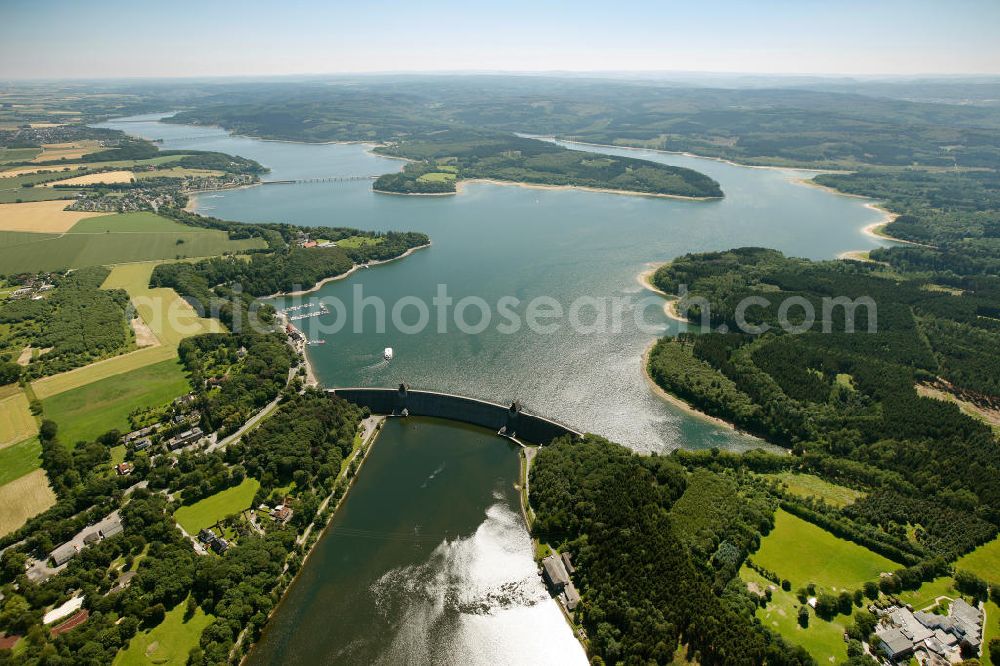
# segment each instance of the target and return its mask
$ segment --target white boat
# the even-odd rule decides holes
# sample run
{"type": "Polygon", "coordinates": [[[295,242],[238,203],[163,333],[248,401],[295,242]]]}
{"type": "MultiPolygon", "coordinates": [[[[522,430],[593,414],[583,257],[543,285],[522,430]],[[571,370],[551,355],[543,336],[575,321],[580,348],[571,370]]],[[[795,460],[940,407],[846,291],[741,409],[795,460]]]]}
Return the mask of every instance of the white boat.
{"type": "Polygon", "coordinates": [[[393,351],[392,347],[387,347],[384,349],[384,353],[383,355],[385,360],[387,361],[391,361],[393,357],[393,351]]]}

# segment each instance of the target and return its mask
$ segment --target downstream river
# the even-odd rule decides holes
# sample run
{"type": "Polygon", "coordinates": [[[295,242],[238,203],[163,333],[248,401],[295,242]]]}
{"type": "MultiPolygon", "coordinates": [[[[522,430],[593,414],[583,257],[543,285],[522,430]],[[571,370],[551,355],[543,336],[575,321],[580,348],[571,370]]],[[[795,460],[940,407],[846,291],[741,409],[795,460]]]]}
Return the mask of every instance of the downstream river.
{"type": "MultiPolygon", "coordinates": [[[[225,219],[426,232],[433,245],[403,259],[328,283],[307,297],[346,304],[344,311],[295,322],[310,337],[326,341],[307,350],[318,378],[324,386],[392,386],[401,382],[504,402],[519,398],[529,409],[642,451],[716,447],[743,450],[762,443],[669,405],[651,392],[640,367],[643,350],[658,336],[677,328],[662,312],[662,299],[641,287],[636,277],[654,262],[664,262],[684,253],[751,245],[773,247],[792,255],[820,259],[881,244],[861,231],[882,217],[862,201],[798,183],[812,174],[737,166],[706,159],[649,151],[569,146],[692,168],[718,180],[727,196],[720,201],[698,202],[581,191],[470,183],[455,197],[408,197],[373,194],[369,180],[276,184],[197,196],[196,210],[225,219]],[[523,304],[545,296],[568,310],[574,302],[595,304],[580,309],[576,327],[564,319],[552,330],[503,332],[495,309],[492,324],[479,334],[464,333],[447,318],[442,328],[431,303],[442,287],[455,303],[472,295],[492,306],[508,296],[523,304]],[[357,296],[380,299],[387,309],[413,296],[431,307],[431,326],[417,333],[388,326],[378,332],[376,307],[354,313],[357,296]],[[384,346],[396,352],[391,363],[381,360],[384,346]]],[[[534,577],[530,546],[513,491],[518,463],[509,446],[488,433],[435,421],[389,422],[345,506],[303,570],[253,656],[253,663],[465,662],[469,663],[586,662],[569,629],[534,577]]],[[[163,124],[150,116],[111,121],[103,126],[162,141],[165,149],[215,150],[255,159],[271,169],[265,180],[310,180],[376,175],[401,169],[401,162],[373,155],[364,144],[290,144],[233,136],[220,129],[163,124]]],[[[479,322],[479,310],[469,307],[465,322],[479,322]]],[[[294,306],[301,300],[287,299],[277,305],[294,306]]]]}

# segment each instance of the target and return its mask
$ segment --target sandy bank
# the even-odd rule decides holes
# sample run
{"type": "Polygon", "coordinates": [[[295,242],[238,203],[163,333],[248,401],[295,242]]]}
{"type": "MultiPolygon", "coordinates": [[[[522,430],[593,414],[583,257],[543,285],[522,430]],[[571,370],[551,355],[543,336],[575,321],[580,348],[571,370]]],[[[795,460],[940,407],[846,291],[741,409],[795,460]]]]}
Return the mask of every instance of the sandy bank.
{"type": "Polygon", "coordinates": [[[651,283],[652,277],[658,268],[669,262],[648,264],[650,268],[640,273],[636,277],[637,281],[642,287],[659,295],[666,299],[663,308],[664,314],[669,318],[680,323],[690,323],[687,319],[680,315],[677,308],[680,299],[677,297],[661,290],[651,283]]]}

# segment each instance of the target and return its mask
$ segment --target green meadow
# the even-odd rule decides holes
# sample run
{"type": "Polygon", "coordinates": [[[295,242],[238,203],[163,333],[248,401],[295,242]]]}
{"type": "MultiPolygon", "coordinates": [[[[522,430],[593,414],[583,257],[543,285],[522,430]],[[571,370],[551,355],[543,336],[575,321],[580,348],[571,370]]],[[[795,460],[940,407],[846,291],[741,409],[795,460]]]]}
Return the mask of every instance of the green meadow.
{"type": "Polygon", "coordinates": [[[4,485],[21,477],[39,468],[41,464],[41,446],[37,437],[32,437],[19,443],[0,449],[0,486],[4,485]]]}
{"type": "Polygon", "coordinates": [[[180,507],[174,514],[175,519],[190,535],[195,535],[201,530],[212,526],[227,517],[241,512],[249,508],[260,485],[256,479],[246,478],[240,485],[232,487],[205,498],[190,505],[180,507]]]}
{"type": "Polygon", "coordinates": [[[127,648],[118,653],[113,662],[113,666],[149,666],[154,664],[162,666],[182,666],[187,663],[190,650],[198,645],[201,634],[215,618],[207,614],[199,607],[191,618],[185,621],[186,601],[179,604],[167,613],[163,622],[150,630],[138,633],[129,642],[127,648]]]}
{"type": "Polygon", "coordinates": [[[752,557],[756,563],[790,581],[794,590],[812,583],[828,591],[855,590],[867,581],[878,579],[880,573],[900,569],[901,565],[852,542],[839,538],[824,530],[783,510],[778,510],[775,516],[775,526],[769,535],[762,540],[760,548],[752,557]]]}
{"type": "Polygon", "coordinates": [[[132,212],[134,213],[116,214],[82,219],[73,226],[68,233],[74,234],[83,233],[125,233],[148,232],[174,232],[189,233],[193,232],[212,233],[211,230],[202,230],[183,225],[177,222],[151,212],[132,212]]]}
{"type": "Polygon", "coordinates": [[[788,492],[799,497],[807,498],[811,497],[820,499],[832,506],[840,508],[849,505],[864,495],[864,493],[842,486],[831,483],[815,475],[787,472],[777,474],[766,474],[765,478],[776,480],[785,486],[788,492]]]}
{"type": "Polygon", "coordinates": [[[959,559],[955,564],[955,569],[968,571],[991,583],[1000,585],[1000,537],[983,545],[959,559]]]}
{"type": "Polygon", "coordinates": [[[190,390],[189,384],[179,362],[172,359],[112,376],[48,397],[42,401],[44,416],[59,425],[59,439],[71,448],[77,441],[89,441],[114,428],[126,433],[129,429],[128,416],[133,410],[163,405],[190,390]]]}

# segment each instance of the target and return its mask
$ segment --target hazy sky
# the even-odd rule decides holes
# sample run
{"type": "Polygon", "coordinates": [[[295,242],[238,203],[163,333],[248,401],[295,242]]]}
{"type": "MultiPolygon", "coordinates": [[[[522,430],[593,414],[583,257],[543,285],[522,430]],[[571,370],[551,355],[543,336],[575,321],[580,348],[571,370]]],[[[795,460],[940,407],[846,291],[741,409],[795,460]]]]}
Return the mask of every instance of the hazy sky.
{"type": "Polygon", "coordinates": [[[0,0],[0,78],[243,75],[393,71],[467,70],[547,71],[651,70],[789,73],[892,74],[1000,73],[1000,0],[609,0],[564,2],[509,0],[491,2],[416,0],[405,1],[187,0],[0,0]]]}

